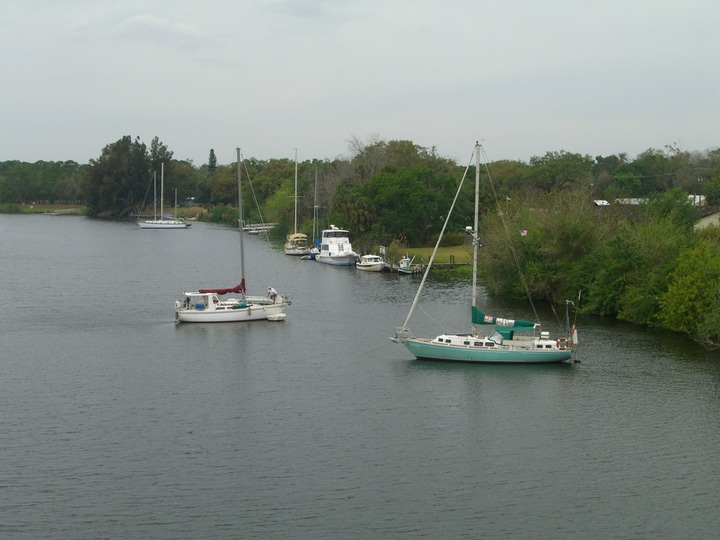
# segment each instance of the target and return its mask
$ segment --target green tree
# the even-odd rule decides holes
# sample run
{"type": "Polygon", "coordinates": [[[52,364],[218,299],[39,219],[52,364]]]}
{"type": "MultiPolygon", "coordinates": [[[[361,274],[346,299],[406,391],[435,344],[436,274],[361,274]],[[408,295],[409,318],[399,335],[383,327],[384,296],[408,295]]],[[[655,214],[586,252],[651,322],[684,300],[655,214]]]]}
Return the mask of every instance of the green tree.
{"type": "Polygon", "coordinates": [[[217,160],[215,154],[214,149],[211,148],[210,151],[208,163],[207,173],[211,176],[214,174],[217,167],[217,160]]]}
{"type": "Polygon", "coordinates": [[[536,188],[546,193],[566,187],[570,184],[583,185],[589,185],[591,178],[591,173],[594,162],[590,156],[583,156],[579,154],[560,151],[558,152],[548,152],[542,157],[535,156],[530,159],[530,168],[528,172],[528,177],[534,184],[536,188]]]}
{"type": "MultiPolygon", "coordinates": [[[[439,233],[455,193],[454,180],[450,175],[437,176],[430,168],[403,168],[394,173],[386,172],[378,174],[367,182],[354,188],[347,183],[337,192],[334,204],[334,212],[337,217],[345,216],[350,226],[361,236],[367,236],[364,242],[388,244],[392,239],[403,239],[411,245],[422,245],[428,242],[431,237],[439,233]]],[[[463,213],[460,209],[456,222],[462,220],[463,213]]]]}
{"type": "Polygon", "coordinates": [[[679,254],[689,242],[690,233],[676,225],[669,217],[647,216],[638,222],[622,221],[613,229],[610,241],[606,244],[600,243],[581,264],[586,281],[585,310],[592,313],[614,316],[637,324],[659,326],[658,315],[660,299],[667,287],[668,275],[673,271],[679,254]]]}
{"type": "Polygon", "coordinates": [[[151,164],[146,145],[137,138],[133,141],[130,136],[124,136],[119,140],[106,146],[97,160],[91,160],[84,179],[83,192],[88,208],[89,215],[103,217],[120,217],[138,211],[147,188],[151,164]]]}
{"type": "Polygon", "coordinates": [[[696,244],[690,246],[679,255],[677,266],[669,277],[670,285],[660,301],[659,319],[668,329],[689,334],[704,343],[714,346],[720,346],[720,315],[718,311],[720,300],[720,234],[717,229],[703,233],[696,244]]]}

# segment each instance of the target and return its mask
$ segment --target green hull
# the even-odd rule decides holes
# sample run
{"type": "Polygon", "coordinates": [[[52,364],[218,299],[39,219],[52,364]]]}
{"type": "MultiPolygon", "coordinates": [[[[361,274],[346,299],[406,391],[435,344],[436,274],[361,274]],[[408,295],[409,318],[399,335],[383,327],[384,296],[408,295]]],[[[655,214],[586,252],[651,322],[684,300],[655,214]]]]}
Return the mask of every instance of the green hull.
{"type": "Polygon", "coordinates": [[[443,361],[479,363],[535,364],[540,363],[558,363],[567,361],[572,358],[572,349],[561,350],[557,348],[549,349],[534,349],[527,347],[514,347],[510,345],[503,345],[491,348],[482,347],[451,345],[440,343],[436,343],[416,338],[400,340],[412,354],[419,359],[425,359],[443,361]]]}

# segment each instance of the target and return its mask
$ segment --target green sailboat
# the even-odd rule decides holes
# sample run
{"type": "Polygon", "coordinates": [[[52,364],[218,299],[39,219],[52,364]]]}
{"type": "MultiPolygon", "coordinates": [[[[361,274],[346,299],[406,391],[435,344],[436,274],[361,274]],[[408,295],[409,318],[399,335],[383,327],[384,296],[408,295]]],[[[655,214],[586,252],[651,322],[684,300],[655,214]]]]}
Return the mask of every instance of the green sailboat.
{"type": "MultiPolygon", "coordinates": [[[[396,329],[395,336],[390,338],[393,342],[403,344],[417,359],[480,363],[495,363],[528,364],[565,362],[572,359],[578,341],[576,327],[568,328],[565,337],[551,338],[549,332],[540,331],[540,324],[528,321],[500,318],[485,314],[477,306],[477,270],[479,239],[478,233],[479,219],[480,157],[482,148],[477,142],[475,148],[475,205],[474,228],[467,227],[466,231],[473,236],[473,266],[472,295],[470,316],[471,324],[468,333],[443,333],[433,338],[415,337],[408,326],[431,268],[451,214],[462,188],[461,182],[446,220],[403,326],[396,329]],[[492,330],[483,334],[479,334],[475,325],[490,326],[492,330]]],[[[566,303],[566,315],[572,301],[566,303]]]]}

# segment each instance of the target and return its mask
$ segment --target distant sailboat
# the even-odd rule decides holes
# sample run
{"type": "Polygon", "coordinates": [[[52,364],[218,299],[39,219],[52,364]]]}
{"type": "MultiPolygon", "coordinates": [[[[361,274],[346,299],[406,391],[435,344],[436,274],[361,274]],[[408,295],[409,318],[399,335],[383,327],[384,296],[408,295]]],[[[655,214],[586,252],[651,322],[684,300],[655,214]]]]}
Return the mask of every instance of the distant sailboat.
{"type": "Polygon", "coordinates": [[[286,255],[302,256],[310,254],[310,247],[308,243],[308,239],[306,234],[297,232],[297,201],[298,197],[297,193],[298,185],[298,172],[297,149],[295,149],[295,171],[294,194],[294,225],[293,234],[288,235],[284,247],[284,251],[286,255]]]}
{"type": "Polygon", "coordinates": [[[177,190],[175,190],[175,216],[172,218],[165,218],[164,213],[164,163],[161,163],[161,185],[160,208],[160,215],[159,220],[155,213],[156,205],[154,202],[154,218],[151,220],[139,220],[137,223],[141,229],[184,229],[190,227],[191,224],[182,219],[177,219],[177,190]]]}

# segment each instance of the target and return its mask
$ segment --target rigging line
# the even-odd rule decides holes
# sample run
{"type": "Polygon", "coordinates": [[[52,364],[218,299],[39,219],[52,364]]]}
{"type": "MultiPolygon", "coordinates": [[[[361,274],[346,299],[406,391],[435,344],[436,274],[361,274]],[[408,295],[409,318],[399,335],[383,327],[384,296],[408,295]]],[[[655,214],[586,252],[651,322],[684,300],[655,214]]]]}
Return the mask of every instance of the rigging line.
{"type": "Polygon", "coordinates": [[[447,326],[434,318],[421,306],[418,307],[418,308],[420,312],[427,316],[429,320],[439,327],[442,328],[445,332],[449,332],[450,330],[447,326]]]}
{"type": "Polygon", "coordinates": [[[506,235],[509,248],[518,272],[519,276],[533,312],[536,322],[540,323],[540,320],[535,306],[526,280],[522,270],[519,258],[511,237],[507,222],[506,222],[504,213],[499,205],[499,197],[495,188],[495,184],[488,165],[489,160],[482,145],[481,149],[486,172],[488,176],[498,212],[502,225],[506,235]]]}
{"type": "Polygon", "coordinates": [[[415,309],[423,288],[431,269],[436,254],[443,237],[454,208],[459,196],[474,156],[477,149],[474,147],[468,164],[461,179],[456,193],[449,211],[448,212],[444,223],[435,246],[433,250],[426,269],[423,275],[422,279],[412,303],[410,310],[401,328],[406,329],[409,321],[415,309]]]}

